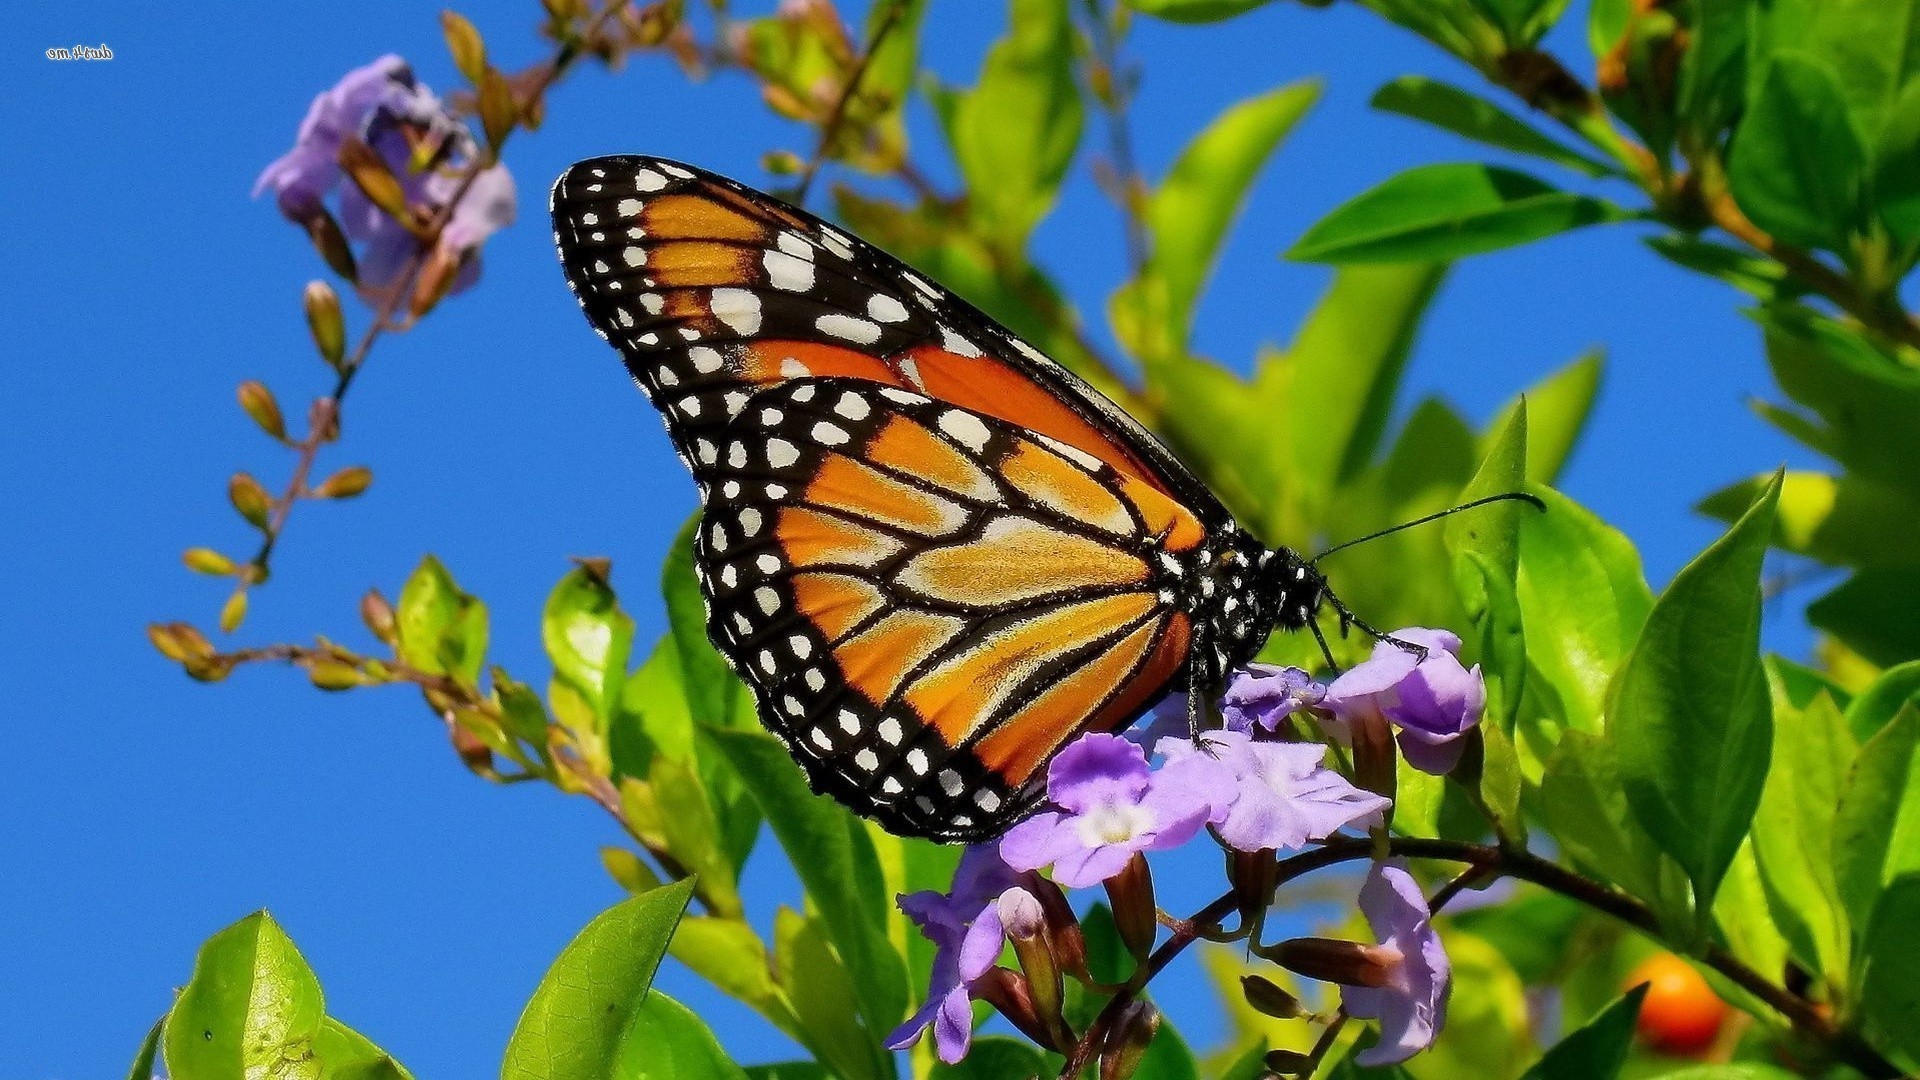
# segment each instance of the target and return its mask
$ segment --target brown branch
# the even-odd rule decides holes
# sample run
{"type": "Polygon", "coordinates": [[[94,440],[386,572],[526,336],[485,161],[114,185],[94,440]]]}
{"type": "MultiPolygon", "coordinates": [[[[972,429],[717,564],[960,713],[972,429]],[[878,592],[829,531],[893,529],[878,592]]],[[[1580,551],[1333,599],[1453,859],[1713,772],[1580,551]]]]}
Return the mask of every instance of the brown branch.
{"type": "Polygon", "coordinates": [[[845,121],[849,107],[883,42],[899,23],[907,7],[905,0],[889,0],[888,6],[840,93],[822,128],[816,147],[803,169],[796,191],[796,202],[804,204],[810,189],[845,121]]]}

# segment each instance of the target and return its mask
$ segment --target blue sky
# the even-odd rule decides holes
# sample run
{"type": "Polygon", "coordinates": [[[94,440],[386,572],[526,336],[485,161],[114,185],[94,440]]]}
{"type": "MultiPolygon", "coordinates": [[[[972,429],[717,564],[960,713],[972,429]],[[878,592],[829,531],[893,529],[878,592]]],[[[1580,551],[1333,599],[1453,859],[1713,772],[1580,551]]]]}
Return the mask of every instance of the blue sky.
{"type": "MultiPolygon", "coordinates": [[[[297,300],[319,268],[300,234],[247,194],[259,169],[286,148],[310,98],[349,68],[396,50],[439,90],[453,86],[433,5],[359,0],[236,6],[122,2],[94,5],[10,4],[0,11],[4,289],[9,385],[0,402],[0,545],[0,688],[18,753],[0,801],[0,1076],[36,1080],[118,1075],[208,934],[256,908],[271,908],[321,974],[332,1012],[373,1036],[423,1077],[491,1074],[522,1002],[562,943],[618,895],[595,854],[618,835],[591,805],[531,785],[498,790],[458,768],[437,725],[409,692],[322,696],[292,672],[252,670],[217,688],[190,683],[145,643],[150,619],[213,620],[220,586],[181,569],[177,553],[195,543],[244,551],[248,533],[225,505],[224,478],[238,467],[281,481],[287,462],[232,405],[235,382],[261,377],[294,409],[322,387],[297,300]],[[104,43],[113,61],[51,63],[46,47],[104,43]]],[[[666,63],[645,59],[616,74],[587,69],[554,94],[546,128],[511,145],[523,219],[488,246],[485,280],[408,335],[382,342],[349,403],[344,444],[328,461],[372,464],[377,482],[358,503],[300,507],[243,640],[356,636],[355,599],[371,583],[391,592],[423,553],[433,551],[493,608],[495,655],[523,677],[544,678],[536,631],[540,600],[573,555],[610,555],[644,638],[661,631],[655,568],[694,497],[651,412],[577,314],[549,250],[543,194],[570,161],[620,150],[675,155],[754,182],[764,149],[808,145],[800,129],[771,118],[737,76],[692,87],[666,63]]],[[[1689,505],[1725,482],[1804,457],[1748,413],[1746,397],[1771,394],[1755,332],[1730,291],[1674,270],[1644,249],[1632,227],[1572,235],[1461,266],[1439,298],[1411,366],[1404,403],[1438,392],[1481,421],[1512,393],[1596,344],[1612,355],[1599,411],[1562,485],[1638,542],[1657,585],[1717,533],[1689,505]]],[[[1157,175],[1189,134],[1231,101],[1312,74],[1327,78],[1325,99],[1265,173],[1198,318],[1201,350],[1242,363],[1260,341],[1284,341],[1327,277],[1323,269],[1282,263],[1276,255],[1331,206],[1406,166],[1475,156],[1459,141],[1365,108],[1373,88],[1399,74],[1473,78],[1420,42],[1345,5],[1321,13],[1279,3],[1224,29],[1141,24],[1135,52],[1148,66],[1136,124],[1140,158],[1157,175]]],[[[1098,314],[1125,261],[1113,215],[1081,169],[1036,244],[1082,310],[1098,314]]],[[[948,81],[966,81],[1004,18],[999,4],[944,1],[929,16],[927,62],[948,81]]],[[[682,972],[661,983],[716,1021],[744,1061],[782,1057],[782,1042],[682,972]]],[[[536,59],[533,0],[462,5],[506,65],[536,59]]],[[[764,913],[797,895],[766,857],[753,862],[749,901],[764,913]]],[[[1804,654],[1806,629],[1785,611],[1767,629],[1774,648],[1804,654]]],[[[1200,1043],[1217,1033],[1209,1007],[1175,1008],[1200,1043]]],[[[915,116],[924,159],[945,168],[924,115],[915,116]]],[[[1584,70],[1581,33],[1558,39],[1584,70]]]]}

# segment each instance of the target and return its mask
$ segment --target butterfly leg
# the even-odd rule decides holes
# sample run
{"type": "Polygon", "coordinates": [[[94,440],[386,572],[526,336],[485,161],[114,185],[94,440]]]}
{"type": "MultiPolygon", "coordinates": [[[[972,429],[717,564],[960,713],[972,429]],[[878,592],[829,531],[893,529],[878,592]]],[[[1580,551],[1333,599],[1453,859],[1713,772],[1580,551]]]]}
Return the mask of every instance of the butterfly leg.
{"type": "Polygon", "coordinates": [[[1322,594],[1327,603],[1333,607],[1340,617],[1343,638],[1349,626],[1357,628],[1375,640],[1390,643],[1416,656],[1417,660],[1423,662],[1428,658],[1429,650],[1424,646],[1398,638],[1379,630],[1359,618],[1329,590],[1322,594]]]}

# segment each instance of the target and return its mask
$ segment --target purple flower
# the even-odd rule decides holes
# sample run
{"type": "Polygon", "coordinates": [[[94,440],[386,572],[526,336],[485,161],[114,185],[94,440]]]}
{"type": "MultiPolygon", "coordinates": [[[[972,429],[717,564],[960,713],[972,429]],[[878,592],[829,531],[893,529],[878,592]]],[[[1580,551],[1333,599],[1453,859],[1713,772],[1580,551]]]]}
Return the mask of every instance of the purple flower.
{"type": "Polygon", "coordinates": [[[1234,673],[1221,702],[1224,725],[1228,730],[1251,731],[1257,727],[1269,731],[1276,730],[1282,720],[1296,711],[1319,705],[1326,691],[1302,669],[1253,663],[1243,670],[1234,673]]]}
{"type": "Polygon", "coordinates": [[[896,1051],[912,1046],[927,1028],[933,1027],[937,1055],[948,1064],[961,1061],[970,1046],[972,1023],[969,988],[995,964],[1006,938],[998,902],[1002,894],[1017,891],[1017,875],[1001,858],[994,844],[971,846],[962,857],[949,893],[925,891],[897,896],[898,905],[936,946],[928,993],[921,1009],[892,1032],[886,1045],[896,1051]]]}
{"type": "Polygon", "coordinates": [[[1001,855],[1016,869],[1035,870],[1051,864],[1056,882],[1068,887],[1092,886],[1119,872],[1136,853],[1175,847],[1189,840],[1205,822],[1211,809],[1207,792],[1182,777],[1150,772],[1143,749],[1119,736],[1095,733],[1082,736],[1058,755],[1048,768],[1048,796],[1055,809],[1045,810],[1012,827],[1000,840],[1001,855]]]}
{"type": "Polygon", "coordinates": [[[1379,716],[1400,727],[1398,742],[1410,766],[1431,774],[1444,775],[1458,763],[1463,747],[1458,739],[1480,721],[1485,702],[1485,686],[1478,666],[1468,670],[1459,663],[1460,639],[1448,631],[1408,627],[1392,636],[1427,648],[1425,659],[1389,641],[1377,642],[1370,658],[1337,678],[1328,688],[1320,705],[1342,720],[1379,716]]]}
{"type": "MultiPolygon", "coordinates": [[[[359,137],[378,152],[401,185],[408,203],[436,213],[451,201],[475,152],[472,135],[413,74],[403,59],[389,54],[350,73],[315,99],[298,131],[294,148],[265,168],[254,188],[255,197],[271,189],[284,216],[303,225],[324,212],[323,199],[338,188],[340,229],[345,236],[365,246],[358,263],[362,292],[375,292],[395,283],[407,261],[419,253],[419,242],[412,232],[370,201],[354,183],[343,183],[339,152],[348,136],[359,137]]],[[[450,291],[461,291],[478,278],[478,259],[469,257],[490,234],[514,219],[516,196],[512,179],[503,166],[493,165],[476,176],[443,230],[438,244],[443,256],[459,267],[450,291]]]]}
{"type": "Polygon", "coordinates": [[[1184,738],[1162,740],[1157,749],[1168,761],[1158,778],[1163,784],[1175,779],[1211,795],[1210,820],[1225,843],[1237,850],[1298,849],[1349,826],[1372,824],[1391,803],[1387,798],[1358,789],[1338,773],[1321,765],[1327,748],[1320,744],[1264,741],[1240,731],[1208,732],[1205,749],[1184,738]]]}
{"type": "Polygon", "coordinates": [[[1451,979],[1450,963],[1431,923],[1431,915],[1421,889],[1399,861],[1375,864],[1359,893],[1359,903],[1379,944],[1376,954],[1388,960],[1382,985],[1342,987],[1342,1004],[1351,1016],[1379,1021],[1381,1034],[1376,1044],[1357,1055],[1356,1062],[1367,1067],[1401,1062],[1431,1045],[1444,1024],[1451,979]]]}

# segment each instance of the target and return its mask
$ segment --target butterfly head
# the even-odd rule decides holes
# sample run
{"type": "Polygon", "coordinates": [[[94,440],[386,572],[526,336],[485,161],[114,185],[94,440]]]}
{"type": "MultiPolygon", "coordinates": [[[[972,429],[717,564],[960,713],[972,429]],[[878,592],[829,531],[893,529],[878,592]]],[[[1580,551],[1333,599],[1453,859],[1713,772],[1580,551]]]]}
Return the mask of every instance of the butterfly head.
{"type": "Polygon", "coordinates": [[[1272,600],[1276,627],[1291,632],[1302,629],[1311,623],[1328,596],[1326,579],[1313,563],[1284,546],[1267,553],[1263,561],[1263,583],[1272,600]]]}

